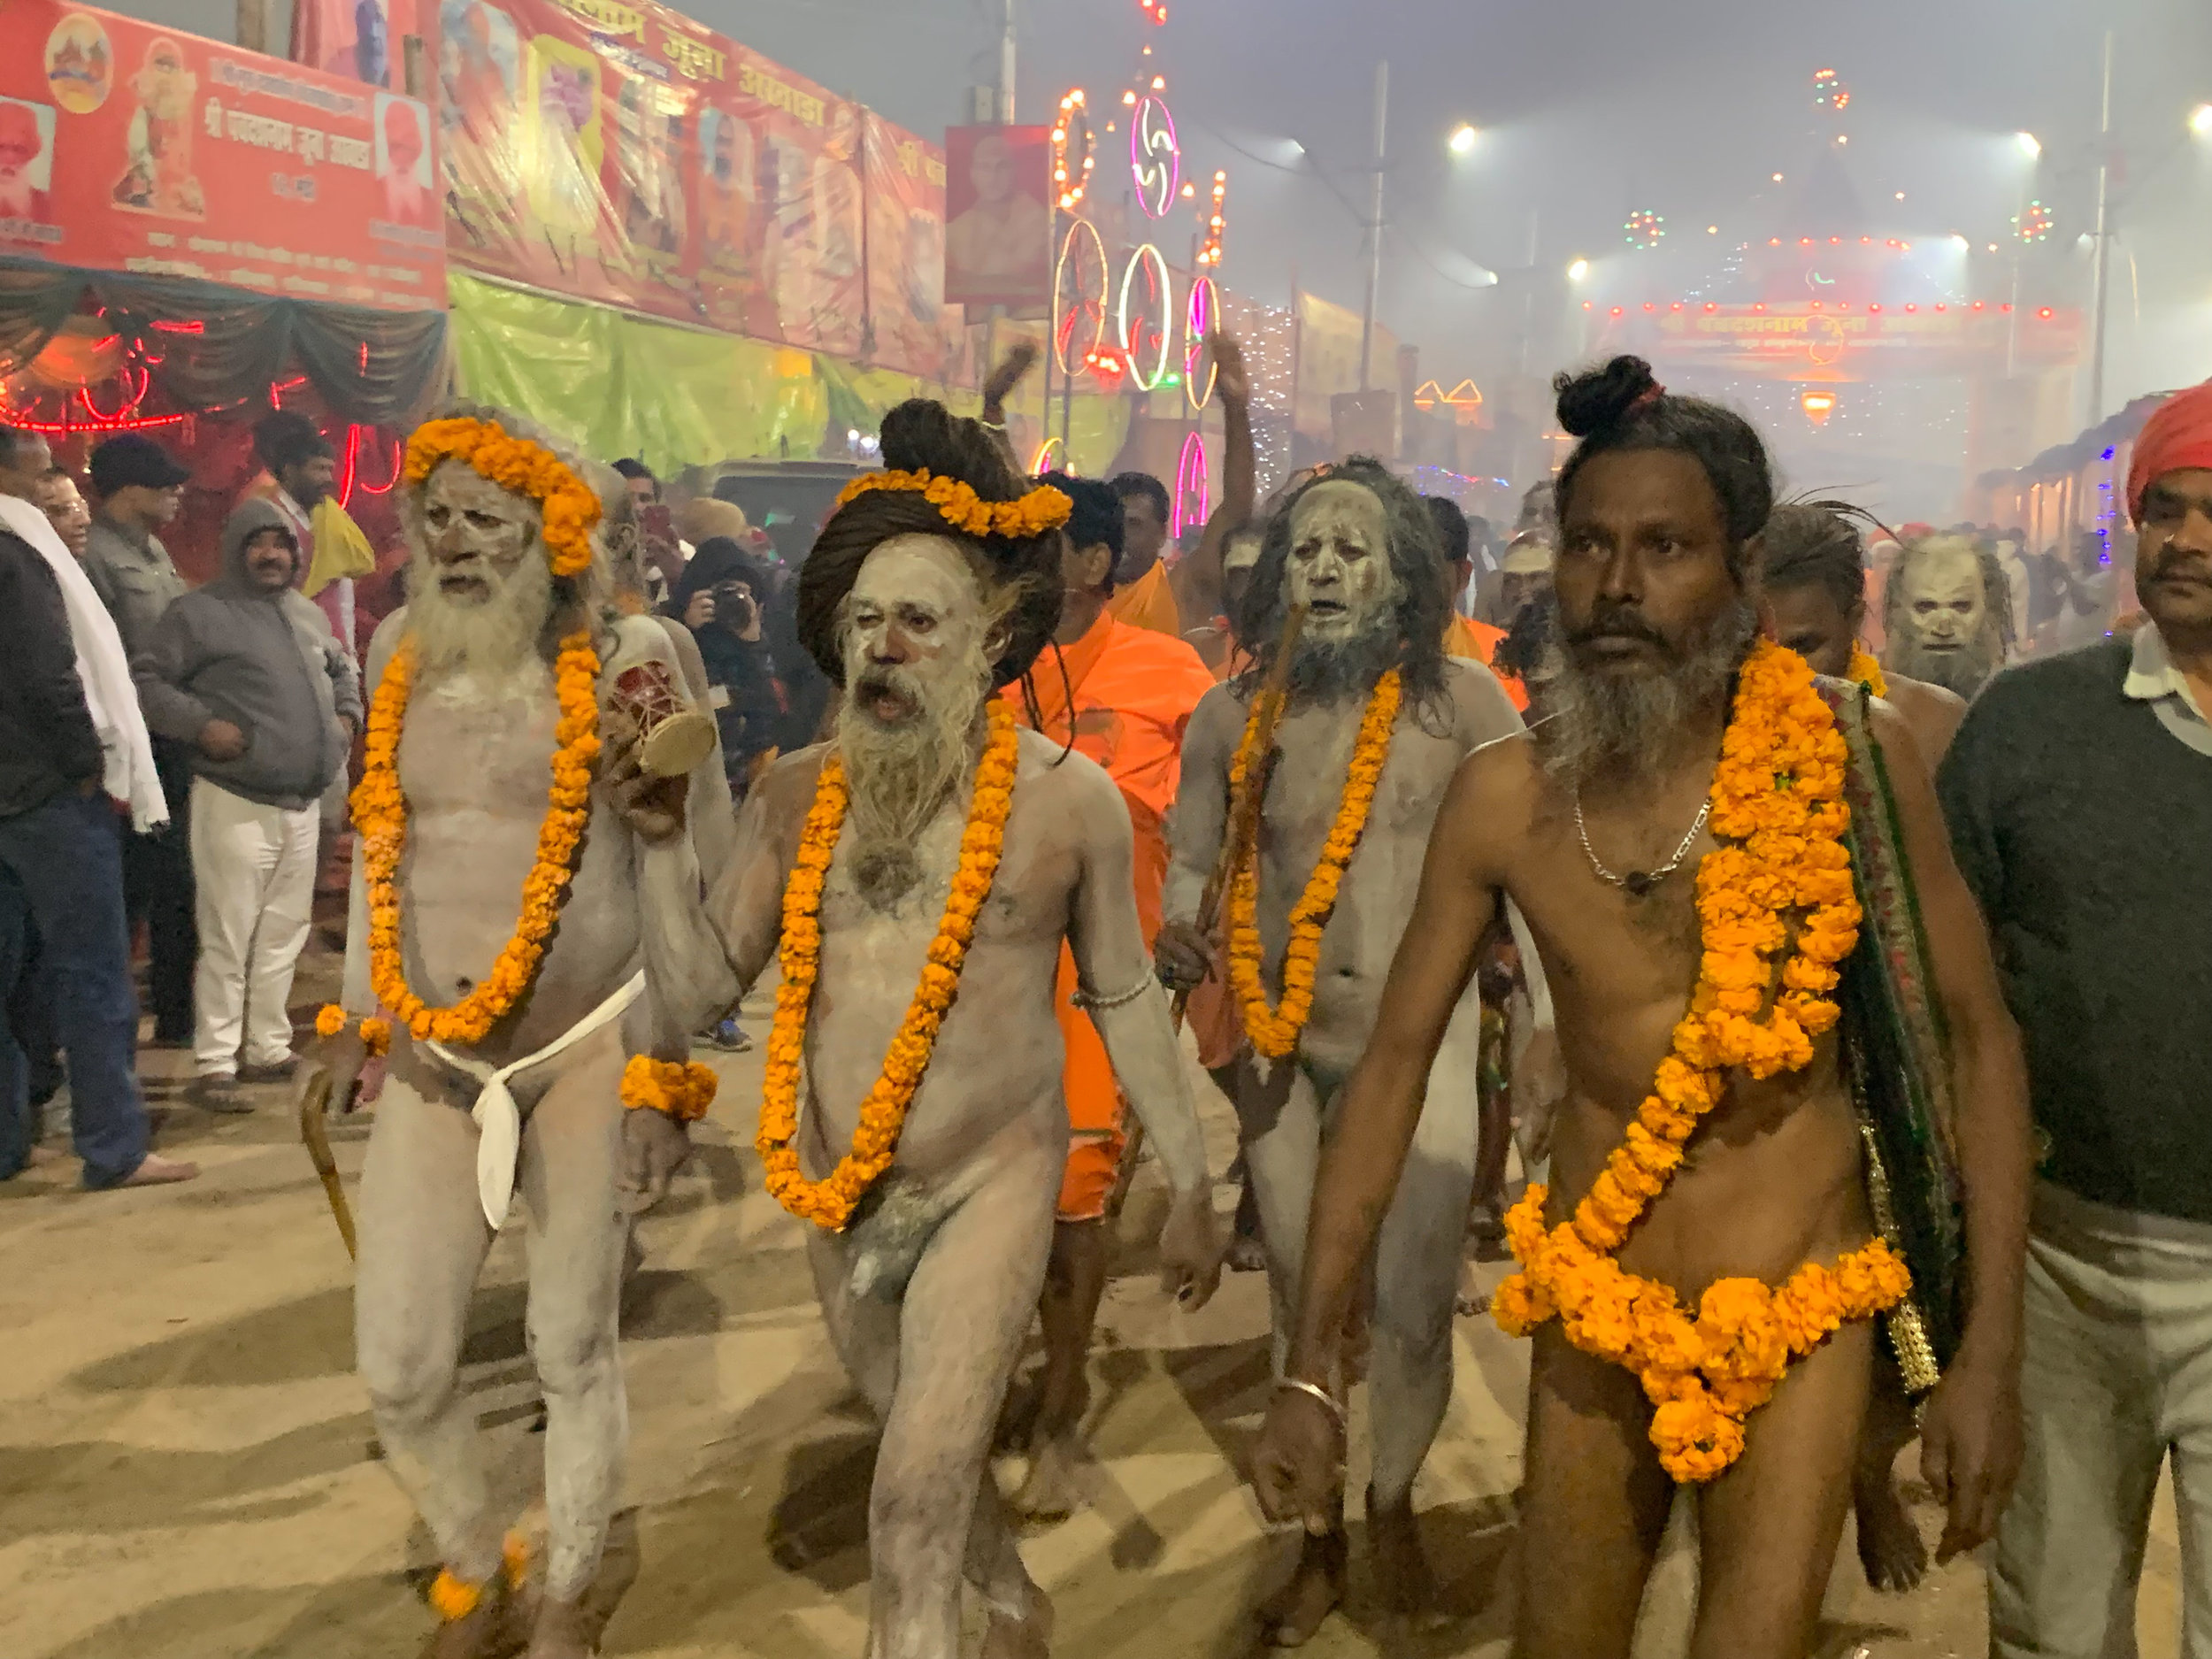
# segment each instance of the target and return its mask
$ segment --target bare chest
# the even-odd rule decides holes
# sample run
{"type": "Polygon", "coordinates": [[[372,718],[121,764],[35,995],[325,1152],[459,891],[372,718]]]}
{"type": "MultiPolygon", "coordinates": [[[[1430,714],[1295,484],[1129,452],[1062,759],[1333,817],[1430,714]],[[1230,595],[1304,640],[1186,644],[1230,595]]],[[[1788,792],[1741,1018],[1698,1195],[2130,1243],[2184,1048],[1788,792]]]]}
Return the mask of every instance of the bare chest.
{"type": "Polygon", "coordinates": [[[412,818],[419,823],[456,814],[527,821],[533,832],[544,811],[550,786],[557,709],[549,685],[542,694],[486,702],[434,693],[419,693],[410,703],[398,753],[399,779],[412,818]]]}

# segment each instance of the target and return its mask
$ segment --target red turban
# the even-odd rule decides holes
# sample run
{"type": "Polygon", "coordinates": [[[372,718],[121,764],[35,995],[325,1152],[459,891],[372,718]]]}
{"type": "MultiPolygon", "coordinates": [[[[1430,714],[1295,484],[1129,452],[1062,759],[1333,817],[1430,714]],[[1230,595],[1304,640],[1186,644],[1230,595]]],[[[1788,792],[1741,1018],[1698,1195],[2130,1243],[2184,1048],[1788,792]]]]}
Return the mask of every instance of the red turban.
{"type": "Polygon", "coordinates": [[[2212,380],[2172,396],[2154,411],[2135,441],[2127,486],[2127,497],[2131,519],[2140,524],[2145,495],[2154,481],[2169,472],[2188,469],[2212,469],[2212,380]]]}

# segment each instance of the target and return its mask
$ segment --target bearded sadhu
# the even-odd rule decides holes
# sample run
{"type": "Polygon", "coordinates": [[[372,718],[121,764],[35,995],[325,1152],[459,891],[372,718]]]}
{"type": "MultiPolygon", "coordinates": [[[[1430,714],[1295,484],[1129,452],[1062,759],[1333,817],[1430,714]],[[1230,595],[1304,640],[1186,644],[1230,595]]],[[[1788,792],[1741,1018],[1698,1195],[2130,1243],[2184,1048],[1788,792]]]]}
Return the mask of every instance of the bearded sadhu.
{"type": "Polygon", "coordinates": [[[880,435],[887,470],[855,480],[826,521],[799,577],[798,630],[808,652],[845,692],[833,737],[771,765],[747,797],[733,865],[709,902],[729,966],[695,985],[696,1020],[727,1006],[778,957],[781,970],[759,1141],[772,1193],[804,1220],[816,1286],[838,1353],[885,1425],[871,1498],[872,1654],[951,1655],[958,1651],[963,1564],[988,1612],[987,1654],[1042,1654],[1051,1609],[1025,1571],[986,1462],[1002,1402],[1042,1286],[1070,1139],[1054,986],[1064,942],[1083,1005],[1175,1191],[1158,1249],[1171,1286],[1194,1303],[1211,1293],[1219,1258],[1199,1124],[1139,920],[1130,811],[1103,769],[1043,733],[1021,729],[999,689],[1021,679],[1056,630],[1067,495],[1020,479],[989,431],[918,399],[887,414],[880,435]]]}

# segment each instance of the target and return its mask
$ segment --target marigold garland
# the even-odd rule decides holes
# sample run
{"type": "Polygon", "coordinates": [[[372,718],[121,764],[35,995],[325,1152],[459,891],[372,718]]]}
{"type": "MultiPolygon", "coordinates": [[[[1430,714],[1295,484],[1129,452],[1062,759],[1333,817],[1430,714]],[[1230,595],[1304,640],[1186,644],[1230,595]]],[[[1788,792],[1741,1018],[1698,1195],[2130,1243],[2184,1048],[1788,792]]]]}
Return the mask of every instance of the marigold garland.
{"type": "Polygon", "coordinates": [[[985,502],[967,482],[922,469],[905,471],[892,469],[865,473],[853,479],[840,492],[835,504],[839,509],[864,494],[882,490],[918,493],[935,508],[949,526],[979,537],[996,535],[1010,540],[1028,540],[1066,524],[1073,504],[1064,491],[1041,484],[1011,503],[985,502]]]}
{"type": "Polygon", "coordinates": [[[768,1046],[757,1150],[766,1167],[768,1191],[794,1215],[833,1232],[847,1227],[860,1200],[894,1159],[909,1107],[930,1062],[936,1036],[956,998],[965,956],[998,868],[1018,767],[1019,733],[1010,707],[995,699],[987,708],[991,733],[975,772],[972,803],[947,903],[909,1010],[888,1049],[882,1072],[864,1102],[851,1148],[823,1180],[809,1182],[801,1172],[795,1145],[806,1024],[820,960],[822,893],[846,812],[848,795],[841,758],[833,753],[824,761],[795,865],[784,891],[780,954],[782,979],[768,1046]]]}
{"type": "Polygon", "coordinates": [[[1851,681],[1864,685],[1875,697],[1887,697],[1887,685],[1882,666],[1878,659],[1861,646],[1855,646],[1846,676],[1851,681]]]}
{"type": "MultiPolygon", "coordinates": [[[[1402,694],[1400,673],[1393,668],[1378,681],[1363,718],[1337,815],[1318,860],[1289,917],[1289,933],[1282,965],[1283,995],[1279,1004],[1271,1009],[1262,973],[1262,944],[1257,921],[1257,847],[1247,849],[1229,883],[1227,959],[1230,987],[1240,1007],[1243,1027],[1256,1051],[1271,1059],[1290,1056],[1311,1012],[1321,941],[1347,867],[1363,832],[1379,780],[1387,761],[1402,694]]],[[[1229,775],[1233,798],[1246,787],[1263,758],[1256,753],[1260,728],[1273,722],[1263,705],[1273,700],[1264,692],[1256,697],[1229,775]]]]}
{"type": "MultiPolygon", "coordinates": [[[[372,1056],[381,1056],[388,1052],[390,1034],[389,1021],[373,1016],[360,1019],[357,1029],[367,1053],[372,1056]]],[[[355,1022],[341,1004],[323,1005],[317,1014],[313,1026],[319,1036],[327,1039],[334,1038],[355,1022]]]]}
{"type": "Polygon", "coordinates": [[[461,459],[480,475],[514,494],[525,495],[539,504],[550,569],[558,576],[577,576],[589,568],[595,557],[589,536],[603,515],[599,495],[552,451],[535,442],[510,436],[497,422],[458,417],[429,421],[416,428],[408,440],[403,474],[409,486],[419,485],[445,459],[461,459]]]}
{"type": "MultiPolygon", "coordinates": [[[[428,1591],[429,1603],[446,1623],[469,1617],[480,1604],[490,1581],[472,1584],[453,1574],[449,1569],[442,1569],[428,1591]]],[[[520,1590],[526,1576],[528,1555],[526,1540],[518,1532],[510,1532],[503,1540],[500,1573],[510,1590],[520,1590]]]]}
{"type": "Polygon", "coordinates": [[[1698,982],[1638,1117],[1569,1220],[1546,1231],[1546,1188],[1534,1185],[1506,1217],[1509,1246],[1522,1268],[1494,1294],[1492,1313],[1509,1333],[1524,1334],[1555,1316],[1577,1348],[1636,1371],[1655,1411],[1649,1435],[1677,1481],[1707,1481],[1725,1469],[1744,1448],[1744,1420],[1772,1394],[1792,1359],[1809,1353],[1845,1322],[1870,1317],[1901,1301],[1911,1283],[1904,1263],[1878,1239],[1825,1268],[1808,1263],[1778,1292],[1750,1278],[1723,1279],[1706,1288],[1693,1315],[1671,1286],[1624,1271],[1615,1258],[1629,1231],[1671,1181],[1698,1122],[1721,1101],[1732,1069],[1761,1079],[1803,1068],[1841,1012],[1831,996],[1862,919],[1843,838],[1850,815],[1842,795],[1846,746],[1802,657],[1762,641],[1744,665],[1711,791],[1713,832],[1724,843],[1700,861],[1696,893],[1704,951],[1698,982]]]}
{"type": "MultiPolygon", "coordinates": [[[[403,641],[388,663],[372,704],[366,729],[364,777],[350,799],[363,851],[369,920],[370,978],[378,1000],[418,1039],[468,1046],[480,1042],[531,984],[574,871],[588,816],[592,763],[600,749],[596,684],[601,664],[587,630],[563,638],[554,672],[559,710],[548,811],[541,824],[535,861],[523,884],[517,928],[488,973],[462,1001],[445,1008],[428,1005],[407,986],[401,950],[397,871],[406,841],[406,802],[398,780],[396,757],[414,672],[411,647],[403,641]]],[[[319,1031],[334,1010],[327,1007],[318,1017],[319,1031]]],[[[335,1009],[341,1030],[348,1016],[335,1009]]]]}
{"type": "Polygon", "coordinates": [[[710,1067],[695,1062],[662,1061],[641,1054],[629,1059],[621,1079],[620,1098],[625,1108],[657,1110],[686,1124],[704,1118],[718,1089],[718,1078],[710,1067]]]}

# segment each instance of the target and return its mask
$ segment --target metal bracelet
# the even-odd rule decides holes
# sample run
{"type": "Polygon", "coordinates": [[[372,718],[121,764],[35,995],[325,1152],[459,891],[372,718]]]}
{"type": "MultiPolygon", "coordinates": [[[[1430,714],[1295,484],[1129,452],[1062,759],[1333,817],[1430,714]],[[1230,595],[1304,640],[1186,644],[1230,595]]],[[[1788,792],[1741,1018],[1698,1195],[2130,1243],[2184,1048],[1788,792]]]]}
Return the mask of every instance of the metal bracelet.
{"type": "Polygon", "coordinates": [[[1109,995],[1099,995],[1079,987],[1071,995],[1071,1003],[1077,1008],[1093,1011],[1104,1011],[1133,1002],[1151,989],[1156,981],[1152,975],[1147,975],[1124,991],[1109,995]]]}
{"type": "Polygon", "coordinates": [[[1346,1429],[1346,1417],[1344,1409],[1325,1388],[1310,1382],[1286,1376],[1277,1379],[1275,1386],[1278,1391],[1289,1390],[1303,1394],[1320,1402],[1331,1413],[1340,1432],[1346,1429]]]}

